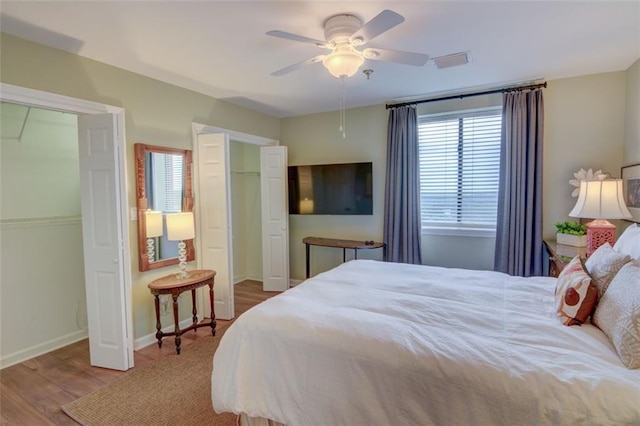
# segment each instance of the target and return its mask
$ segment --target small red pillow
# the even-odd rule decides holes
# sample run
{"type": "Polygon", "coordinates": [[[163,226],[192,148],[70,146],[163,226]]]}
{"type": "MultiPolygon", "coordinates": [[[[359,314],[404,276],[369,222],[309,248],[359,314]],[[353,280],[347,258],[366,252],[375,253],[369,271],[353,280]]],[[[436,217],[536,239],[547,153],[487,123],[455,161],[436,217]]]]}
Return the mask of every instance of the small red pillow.
{"type": "Polygon", "coordinates": [[[598,300],[598,291],[596,286],[591,283],[592,279],[587,272],[579,256],[575,256],[559,275],[556,286],[555,295],[557,313],[560,315],[562,323],[567,326],[576,325],[580,325],[585,322],[594,310],[598,300]]]}

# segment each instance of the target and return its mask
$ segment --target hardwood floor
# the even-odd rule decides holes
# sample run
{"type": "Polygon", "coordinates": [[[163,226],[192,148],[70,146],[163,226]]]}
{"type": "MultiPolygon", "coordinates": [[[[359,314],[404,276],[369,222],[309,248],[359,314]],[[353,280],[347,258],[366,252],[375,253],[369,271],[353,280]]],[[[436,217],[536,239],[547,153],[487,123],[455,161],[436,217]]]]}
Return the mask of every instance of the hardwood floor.
{"type": "MultiPolygon", "coordinates": [[[[61,406],[90,393],[137,369],[141,368],[167,355],[175,352],[175,347],[172,337],[163,340],[162,349],[154,344],[134,352],[135,367],[126,372],[105,369],[89,366],[89,345],[87,339],[13,366],[0,370],[0,425],[78,425],[61,410],[61,406]]],[[[254,306],[279,293],[271,292],[262,292],[262,282],[248,280],[235,285],[234,293],[236,317],[254,306]]],[[[183,349],[200,338],[211,335],[203,328],[195,332],[191,331],[183,335],[181,345],[183,349]]],[[[228,321],[218,320],[219,325],[228,321]]]]}

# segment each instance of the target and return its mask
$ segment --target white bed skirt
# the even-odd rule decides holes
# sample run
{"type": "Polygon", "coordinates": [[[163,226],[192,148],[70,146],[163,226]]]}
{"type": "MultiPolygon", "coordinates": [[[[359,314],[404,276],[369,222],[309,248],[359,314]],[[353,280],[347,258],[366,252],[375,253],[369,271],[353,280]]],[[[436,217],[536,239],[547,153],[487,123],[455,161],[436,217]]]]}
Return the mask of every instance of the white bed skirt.
{"type": "Polygon", "coordinates": [[[284,424],[279,422],[264,418],[260,417],[251,417],[243,413],[239,417],[239,425],[242,426],[287,426],[284,424]]]}

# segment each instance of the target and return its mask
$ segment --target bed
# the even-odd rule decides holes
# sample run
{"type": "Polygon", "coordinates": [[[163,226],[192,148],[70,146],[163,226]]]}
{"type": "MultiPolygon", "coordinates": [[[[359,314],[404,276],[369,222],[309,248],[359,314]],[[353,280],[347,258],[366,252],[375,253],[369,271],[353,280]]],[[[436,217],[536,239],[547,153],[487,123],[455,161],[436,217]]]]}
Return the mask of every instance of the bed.
{"type": "Polygon", "coordinates": [[[604,332],[589,323],[568,327],[560,322],[554,304],[555,278],[543,277],[520,278],[494,272],[389,263],[370,260],[353,260],[318,275],[246,312],[226,331],[215,354],[212,381],[212,400],[215,411],[242,414],[244,419],[265,419],[291,426],[302,425],[640,425],[640,369],[626,369],[604,332]]]}

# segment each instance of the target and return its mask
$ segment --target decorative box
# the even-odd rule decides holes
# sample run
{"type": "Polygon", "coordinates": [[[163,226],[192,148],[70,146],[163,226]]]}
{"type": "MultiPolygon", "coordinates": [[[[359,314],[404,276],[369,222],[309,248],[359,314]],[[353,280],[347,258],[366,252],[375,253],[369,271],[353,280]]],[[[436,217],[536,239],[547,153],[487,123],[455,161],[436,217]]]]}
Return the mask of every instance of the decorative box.
{"type": "Polygon", "coordinates": [[[556,233],[556,240],[557,244],[567,245],[577,247],[586,247],[587,243],[587,235],[576,235],[556,233]]]}

